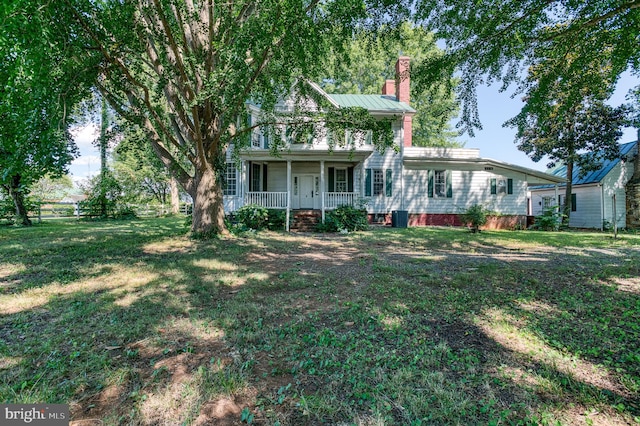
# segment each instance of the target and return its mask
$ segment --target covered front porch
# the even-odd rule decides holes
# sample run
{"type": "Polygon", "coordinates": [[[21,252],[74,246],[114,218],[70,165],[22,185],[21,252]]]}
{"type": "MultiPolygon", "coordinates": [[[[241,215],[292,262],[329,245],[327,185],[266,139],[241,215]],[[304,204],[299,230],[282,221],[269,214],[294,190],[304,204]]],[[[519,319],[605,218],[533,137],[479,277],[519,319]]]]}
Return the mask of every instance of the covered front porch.
{"type": "MultiPolygon", "coordinates": [[[[231,181],[236,178],[236,194],[225,193],[225,208],[229,211],[233,211],[245,205],[252,204],[271,209],[279,209],[286,210],[287,231],[293,210],[316,210],[321,212],[321,218],[324,222],[326,212],[342,205],[356,206],[361,204],[364,192],[364,180],[362,163],[364,156],[337,153],[326,155],[330,158],[315,156],[303,156],[297,155],[290,158],[276,158],[267,155],[263,156],[253,155],[242,159],[240,169],[236,169],[235,177],[231,175],[231,181]]],[[[230,177],[228,172],[227,183],[230,177]]]]}

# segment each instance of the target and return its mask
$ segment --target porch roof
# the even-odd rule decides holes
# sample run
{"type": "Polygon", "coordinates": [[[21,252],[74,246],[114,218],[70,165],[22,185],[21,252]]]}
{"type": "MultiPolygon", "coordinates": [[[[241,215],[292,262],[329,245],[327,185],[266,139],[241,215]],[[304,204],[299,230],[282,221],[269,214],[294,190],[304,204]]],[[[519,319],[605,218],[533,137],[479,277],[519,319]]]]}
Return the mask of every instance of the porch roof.
{"type": "Polygon", "coordinates": [[[565,178],[540,171],[488,158],[461,158],[443,157],[439,158],[435,157],[426,159],[424,158],[409,158],[405,157],[404,162],[405,169],[422,170],[438,168],[446,169],[476,171],[488,171],[494,173],[499,173],[503,171],[522,173],[526,175],[528,185],[554,184],[558,184],[567,182],[565,178]]]}

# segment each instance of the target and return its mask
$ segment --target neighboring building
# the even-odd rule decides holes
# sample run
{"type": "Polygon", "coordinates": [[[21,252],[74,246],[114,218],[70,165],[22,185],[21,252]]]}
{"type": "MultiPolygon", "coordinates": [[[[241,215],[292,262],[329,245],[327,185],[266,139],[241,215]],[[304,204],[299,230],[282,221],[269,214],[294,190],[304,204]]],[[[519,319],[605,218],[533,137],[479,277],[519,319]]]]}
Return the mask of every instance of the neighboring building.
{"type": "MultiPolygon", "coordinates": [[[[636,141],[620,145],[621,158],[613,160],[604,160],[598,169],[581,176],[579,167],[574,166],[572,180],[572,210],[570,214],[569,226],[579,228],[592,228],[601,229],[612,226],[616,223],[619,228],[627,228],[627,188],[634,173],[634,158],[637,158],[638,145],[636,141]]],[[[565,185],[560,185],[557,189],[549,186],[532,187],[530,191],[531,211],[533,215],[541,215],[545,207],[558,206],[564,205],[565,185]]],[[[566,177],[566,165],[561,165],[549,171],[553,176],[566,177]]],[[[636,205],[640,199],[640,190],[635,197],[636,205]]],[[[637,214],[636,220],[640,219],[640,210],[637,214]]],[[[633,195],[628,201],[633,200],[633,195]]]]}
{"type": "MultiPolygon", "coordinates": [[[[480,204],[502,215],[507,226],[525,226],[527,211],[527,190],[530,185],[557,184],[566,180],[542,172],[494,160],[481,158],[477,149],[420,148],[412,146],[412,118],[416,111],[410,106],[409,87],[409,57],[400,57],[396,65],[396,80],[386,80],[381,95],[334,95],[325,93],[316,84],[311,86],[336,107],[364,107],[375,117],[395,119],[392,126],[399,153],[389,148],[383,154],[377,152],[370,140],[364,139],[355,148],[334,146],[331,150],[326,138],[302,144],[291,143],[278,157],[270,156],[268,136],[257,131],[252,136],[252,146],[240,153],[241,165],[239,170],[229,156],[227,167],[225,198],[225,211],[233,211],[246,204],[256,204],[269,208],[284,209],[288,211],[315,210],[323,218],[326,211],[344,204],[355,205],[365,204],[372,222],[390,223],[393,211],[407,215],[409,225],[446,224],[459,224],[458,215],[471,205],[480,204]]],[[[249,105],[250,114],[257,117],[261,113],[257,106],[249,105]]]]}

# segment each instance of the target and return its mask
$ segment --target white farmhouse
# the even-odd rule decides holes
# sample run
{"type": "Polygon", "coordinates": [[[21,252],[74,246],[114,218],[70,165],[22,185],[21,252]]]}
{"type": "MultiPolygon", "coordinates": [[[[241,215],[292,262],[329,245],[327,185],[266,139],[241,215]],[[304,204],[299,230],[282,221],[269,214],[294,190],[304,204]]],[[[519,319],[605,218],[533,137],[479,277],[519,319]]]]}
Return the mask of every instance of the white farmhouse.
{"type": "MultiPolygon", "coordinates": [[[[301,144],[292,143],[276,157],[270,154],[268,136],[257,131],[252,137],[251,146],[240,154],[240,168],[229,158],[227,165],[225,196],[225,211],[233,211],[246,204],[255,204],[274,209],[284,209],[295,218],[301,215],[314,214],[322,221],[326,212],[341,205],[365,205],[372,223],[393,223],[399,226],[460,224],[458,214],[475,204],[481,204],[501,215],[494,225],[505,227],[525,226],[528,206],[527,191],[530,185],[555,184],[565,182],[564,178],[511,164],[480,157],[478,149],[421,148],[412,146],[412,118],[416,111],[410,106],[409,83],[409,57],[400,57],[396,65],[396,80],[386,80],[380,95],[346,95],[326,94],[318,85],[312,85],[313,89],[336,107],[364,107],[375,117],[394,119],[392,129],[398,150],[389,149],[380,154],[367,139],[353,148],[330,147],[326,139],[311,140],[301,144]]],[[[249,104],[249,111],[257,117],[260,113],[259,108],[249,104]]]]}

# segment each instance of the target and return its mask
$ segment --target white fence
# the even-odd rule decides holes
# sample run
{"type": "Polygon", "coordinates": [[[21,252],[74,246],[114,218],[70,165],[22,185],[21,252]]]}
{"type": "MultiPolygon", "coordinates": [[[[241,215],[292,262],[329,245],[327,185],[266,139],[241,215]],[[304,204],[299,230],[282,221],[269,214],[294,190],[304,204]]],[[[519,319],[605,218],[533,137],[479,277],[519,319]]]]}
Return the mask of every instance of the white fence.
{"type": "MultiPolygon", "coordinates": [[[[77,218],[86,217],[90,217],[91,215],[88,209],[83,209],[79,203],[70,203],[44,202],[37,205],[36,209],[28,213],[30,217],[35,218],[39,221],[50,219],[77,218]]],[[[127,206],[132,208],[138,217],[157,217],[167,215],[171,213],[171,204],[131,204],[127,206]]],[[[185,215],[191,214],[192,208],[192,204],[181,203],[179,213],[185,215]]]]}

